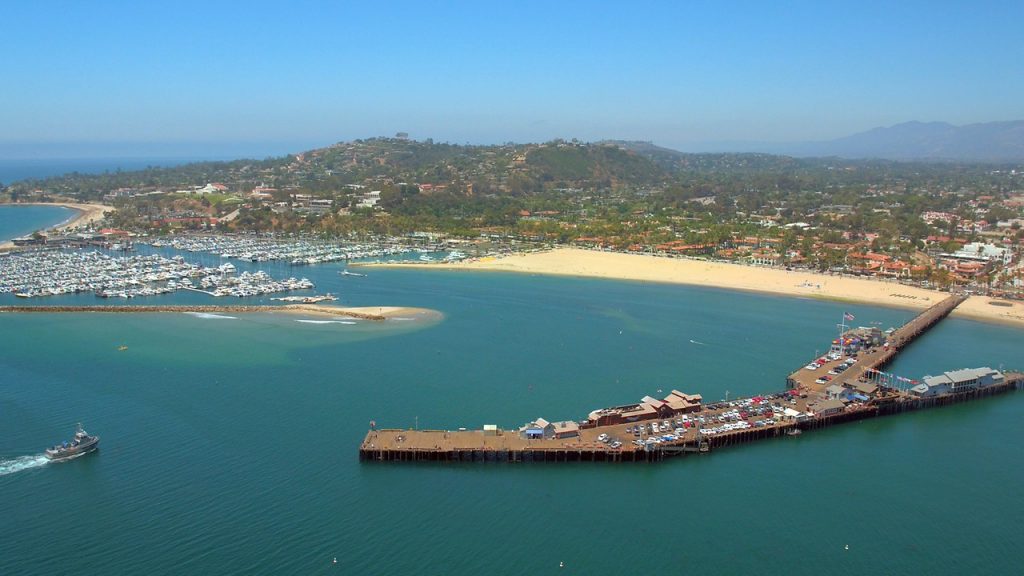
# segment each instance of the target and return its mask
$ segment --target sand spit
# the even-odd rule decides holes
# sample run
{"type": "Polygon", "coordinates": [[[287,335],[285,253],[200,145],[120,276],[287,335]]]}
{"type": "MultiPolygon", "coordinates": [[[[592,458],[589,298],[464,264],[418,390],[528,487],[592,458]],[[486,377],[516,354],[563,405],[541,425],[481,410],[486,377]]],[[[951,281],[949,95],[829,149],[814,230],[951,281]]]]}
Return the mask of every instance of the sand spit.
{"type": "Polygon", "coordinates": [[[372,320],[403,319],[434,319],[443,316],[438,311],[424,308],[387,306],[353,307],[342,307],[326,305],[308,304],[296,304],[277,308],[284,312],[300,314],[302,313],[329,316],[342,316],[372,320]]]}

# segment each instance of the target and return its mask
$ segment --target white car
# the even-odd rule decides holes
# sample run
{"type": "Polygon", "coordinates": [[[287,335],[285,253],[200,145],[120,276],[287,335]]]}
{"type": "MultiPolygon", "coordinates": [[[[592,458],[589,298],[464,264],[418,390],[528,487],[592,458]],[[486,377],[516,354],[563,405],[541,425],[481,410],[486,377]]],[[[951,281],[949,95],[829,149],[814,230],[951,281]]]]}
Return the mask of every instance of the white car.
{"type": "Polygon", "coordinates": [[[609,441],[609,437],[607,434],[603,433],[597,437],[598,441],[605,443],[609,441]]]}

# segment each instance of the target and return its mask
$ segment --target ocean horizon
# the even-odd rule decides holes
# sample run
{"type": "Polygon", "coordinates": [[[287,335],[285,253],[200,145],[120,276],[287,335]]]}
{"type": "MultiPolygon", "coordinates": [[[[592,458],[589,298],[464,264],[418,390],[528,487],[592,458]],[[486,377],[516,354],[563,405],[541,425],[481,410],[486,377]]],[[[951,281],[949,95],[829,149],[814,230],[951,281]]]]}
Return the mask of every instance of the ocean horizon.
{"type": "Polygon", "coordinates": [[[0,183],[6,185],[25,180],[37,180],[74,173],[87,174],[97,174],[132,171],[155,167],[167,168],[195,162],[229,160],[225,157],[197,157],[189,156],[175,157],[147,156],[141,157],[58,158],[32,158],[22,159],[0,158],[0,183]]]}

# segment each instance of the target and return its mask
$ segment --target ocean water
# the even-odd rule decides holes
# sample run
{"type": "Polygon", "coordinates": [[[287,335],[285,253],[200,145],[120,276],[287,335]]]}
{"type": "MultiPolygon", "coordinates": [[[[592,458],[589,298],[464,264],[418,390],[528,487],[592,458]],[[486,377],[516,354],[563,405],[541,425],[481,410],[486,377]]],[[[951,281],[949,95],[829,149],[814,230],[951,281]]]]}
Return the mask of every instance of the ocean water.
{"type": "Polygon", "coordinates": [[[76,210],[58,206],[22,206],[0,205],[0,243],[15,238],[31,233],[37,230],[45,229],[65,222],[75,215],[76,210]]]}
{"type": "Polygon", "coordinates": [[[172,167],[188,163],[214,159],[199,157],[112,157],[110,158],[38,158],[20,159],[0,158],[0,183],[7,185],[18,181],[30,179],[42,179],[76,172],[83,174],[101,174],[109,172],[141,170],[150,167],[172,167]]]}
{"type": "MultiPolygon", "coordinates": [[[[1017,393],[958,406],[864,422],[652,465],[410,465],[358,462],[357,450],[371,419],[386,427],[456,428],[493,423],[509,428],[540,416],[550,419],[584,418],[590,410],[677,388],[713,399],[783,389],[785,376],[827,343],[843,310],[887,327],[909,319],[909,311],[668,285],[502,274],[370,269],[366,278],[340,277],[334,264],[292,270],[340,296],[343,304],[424,306],[445,314],[436,322],[317,324],[287,315],[61,314],[0,314],[0,574],[573,574],[659,572],[729,574],[1016,574],[1022,562],[1017,537],[1024,501],[1020,496],[1024,394],[1017,393]],[[103,438],[99,453],[64,463],[40,461],[41,449],[70,435],[78,421],[103,438]]],[[[978,365],[1023,367],[1024,332],[1005,327],[951,318],[909,348],[892,367],[907,376],[978,365]]],[[[161,301],[193,301],[190,293],[161,301]]]]}

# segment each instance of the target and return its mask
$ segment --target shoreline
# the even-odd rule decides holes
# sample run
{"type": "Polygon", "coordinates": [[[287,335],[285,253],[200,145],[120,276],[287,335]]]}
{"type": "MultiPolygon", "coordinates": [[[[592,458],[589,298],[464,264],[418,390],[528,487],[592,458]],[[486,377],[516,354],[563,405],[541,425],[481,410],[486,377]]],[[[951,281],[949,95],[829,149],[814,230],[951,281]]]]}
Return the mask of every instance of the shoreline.
{"type": "MultiPolygon", "coordinates": [[[[16,203],[2,203],[0,206],[46,206],[63,207],[76,211],[72,216],[57,224],[39,229],[40,231],[53,230],[63,232],[79,226],[96,223],[102,220],[107,212],[115,211],[116,207],[100,204],[92,204],[68,202],[18,202],[16,203]]],[[[11,240],[5,240],[0,243],[0,252],[8,251],[16,247],[11,240]]]]}
{"type": "Polygon", "coordinates": [[[72,228],[97,222],[102,220],[107,212],[114,212],[116,208],[108,205],[87,203],[59,202],[48,203],[37,202],[25,203],[18,203],[6,204],[13,206],[56,206],[68,208],[78,212],[70,218],[56,225],[45,228],[49,230],[65,231],[72,228]]]}
{"type": "MultiPolygon", "coordinates": [[[[567,248],[557,248],[549,251],[450,263],[379,263],[360,265],[366,267],[427,269],[465,271],[490,271],[688,285],[830,301],[918,310],[926,308],[946,297],[949,293],[903,285],[897,282],[750,266],[739,264],[567,248]]],[[[1024,328],[1024,303],[1003,301],[983,296],[972,296],[951,315],[957,317],[996,323],[1024,328]],[[994,300],[1010,305],[988,305],[994,300]]]]}

